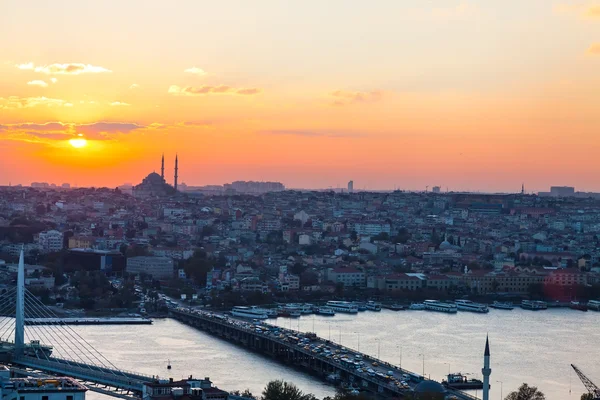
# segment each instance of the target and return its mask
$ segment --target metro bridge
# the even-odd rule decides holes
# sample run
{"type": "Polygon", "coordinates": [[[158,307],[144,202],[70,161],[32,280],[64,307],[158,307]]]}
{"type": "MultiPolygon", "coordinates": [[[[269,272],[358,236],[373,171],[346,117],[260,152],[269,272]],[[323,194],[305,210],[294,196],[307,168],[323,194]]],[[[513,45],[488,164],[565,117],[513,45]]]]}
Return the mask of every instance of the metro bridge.
{"type": "Polygon", "coordinates": [[[24,287],[24,258],[21,250],[18,269],[17,286],[0,295],[0,361],[11,364],[15,373],[32,376],[58,375],[72,377],[84,383],[90,390],[116,397],[127,399],[138,399],[144,397],[144,384],[158,381],[158,376],[149,376],[134,372],[121,370],[113,364],[73,329],[61,321],[54,312],[43,304],[24,287]],[[49,326],[25,325],[25,318],[55,318],[56,322],[49,326]]]}

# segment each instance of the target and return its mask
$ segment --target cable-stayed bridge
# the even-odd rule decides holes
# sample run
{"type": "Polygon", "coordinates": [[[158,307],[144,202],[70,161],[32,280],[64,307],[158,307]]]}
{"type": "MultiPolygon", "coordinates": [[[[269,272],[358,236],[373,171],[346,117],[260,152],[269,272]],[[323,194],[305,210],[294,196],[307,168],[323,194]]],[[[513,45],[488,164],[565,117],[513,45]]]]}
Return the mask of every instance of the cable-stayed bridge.
{"type": "Polygon", "coordinates": [[[156,382],[158,377],[119,369],[73,329],[62,321],[55,313],[24,287],[24,259],[21,251],[18,269],[17,286],[0,295],[0,360],[12,364],[14,370],[34,376],[44,374],[67,376],[77,379],[86,385],[90,390],[126,399],[137,399],[143,397],[145,383],[156,382]],[[28,319],[50,319],[47,325],[27,324],[28,319]]]}

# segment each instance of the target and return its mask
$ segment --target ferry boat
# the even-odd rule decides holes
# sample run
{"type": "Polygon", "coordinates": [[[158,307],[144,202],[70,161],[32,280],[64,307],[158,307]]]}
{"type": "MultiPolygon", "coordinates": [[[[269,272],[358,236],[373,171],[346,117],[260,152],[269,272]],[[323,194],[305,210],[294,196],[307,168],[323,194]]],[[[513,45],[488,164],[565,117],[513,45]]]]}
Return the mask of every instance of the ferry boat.
{"type": "Polygon", "coordinates": [[[483,382],[478,379],[469,379],[464,375],[460,373],[448,374],[446,380],[442,381],[442,385],[448,388],[462,390],[468,390],[483,389],[483,382]]]}
{"type": "Polygon", "coordinates": [[[600,300],[589,300],[587,304],[589,310],[598,311],[600,311],[600,300]]]}
{"type": "Polygon", "coordinates": [[[406,307],[400,304],[392,304],[388,307],[387,307],[388,309],[394,311],[398,311],[405,310],[406,308],[406,307]]]}
{"type": "Polygon", "coordinates": [[[264,310],[254,306],[249,307],[241,306],[236,306],[231,310],[231,314],[236,317],[256,319],[267,319],[268,317],[267,313],[264,310]]]}
{"type": "Polygon", "coordinates": [[[425,310],[436,311],[448,313],[456,313],[458,309],[456,304],[452,303],[448,303],[440,301],[434,300],[426,300],[423,302],[425,310]]]}
{"type": "Polygon", "coordinates": [[[529,310],[534,310],[534,311],[547,309],[547,303],[542,301],[528,300],[523,300],[521,303],[521,308],[529,310]]]}
{"type": "Polygon", "coordinates": [[[366,305],[365,303],[357,302],[352,303],[356,305],[359,312],[366,311],[367,309],[366,305]]]}
{"type": "Polygon", "coordinates": [[[476,303],[469,300],[456,300],[455,303],[457,306],[458,310],[475,312],[480,313],[488,313],[489,311],[488,306],[484,304],[476,303]]]}
{"type": "Polygon", "coordinates": [[[494,301],[492,305],[489,306],[492,308],[506,310],[513,310],[514,308],[512,302],[504,302],[494,301]]]}
{"type": "Polygon", "coordinates": [[[326,305],[334,310],[334,311],[344,313],[349,313],[354,314],[358,312],[358,308],[357,305],[350,302],[342,301],[328,301],[326,305]]]}
{"type": "Polygon", "coordinates": [[[381,306],[380,304],[373,301],[368,301],[366,304],[366,306],[367,310],[374,311],[381,311],[381,306]]]}
{"type": "Polygon", "coordinates": [[[334,310],[330,307],[325,306],[321,307],[318,307],[316,310],[316,314],[326,316],[334,316],[335,314],[335,310],[334,310]]]}
{"type": "Polygon", "coordinates": [[[409,305],[409,310],[425,310],[425,305],[422,303],[411,303],[410,307],[409,305]]]}
{"type": "Polygon", "coordinates": [[[588,306],[584,303],[577,301],[571,301],[569,305],[570,308],[573,309],[583,311],[588,311],[588,306]]]}
{"type": "Polygon", "coordinates": [[[311,314],[313,311],[313,306],[310,304],[304,304],[290,303],[285,305],[285,308],[289,310],[290,311],[297,311],[301,313],[302,314],[311,314]]]}

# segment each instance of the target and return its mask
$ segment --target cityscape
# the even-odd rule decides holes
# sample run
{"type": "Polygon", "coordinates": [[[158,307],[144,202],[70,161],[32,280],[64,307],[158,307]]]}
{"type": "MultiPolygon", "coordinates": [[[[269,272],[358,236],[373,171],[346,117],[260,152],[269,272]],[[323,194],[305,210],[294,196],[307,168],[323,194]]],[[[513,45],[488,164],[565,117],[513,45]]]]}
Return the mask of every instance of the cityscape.
{"type": "Polygon", "coordinates": [[[0,34],[6,38],[0,62],[0,400],[519,400],[600,400],[600,222],[598,76],[600,57],[600,1],[439,0],[435,2],[336,0],[321,2],[165,0],[24,2],[10,0],[0,4],[0,34]]]}

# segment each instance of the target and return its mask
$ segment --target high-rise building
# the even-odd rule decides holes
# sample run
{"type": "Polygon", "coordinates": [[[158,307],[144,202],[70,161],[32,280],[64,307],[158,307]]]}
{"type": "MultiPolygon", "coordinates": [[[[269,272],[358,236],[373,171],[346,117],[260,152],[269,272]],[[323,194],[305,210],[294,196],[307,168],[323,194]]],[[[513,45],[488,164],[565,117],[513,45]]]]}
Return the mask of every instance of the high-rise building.
{"type": "Polygon", "coordinates": [[[439,186],[435,186],[432,188],[432,192],[435,193],[440,193],[441,191],[441,187],[439,186]]]}
{"type": "Polygon", "coordinates": [[[353,192],[353,182],[352,180],[348,182],[348,192],[351,193],[353,192]]]}
{"type": "Polygon", "coordinates": [[[573,187],[561,186],[552,186],[550,190],[550,195],[552,196],[561,197],[565,197],[574,196],[575,194],[575,188],[573,187]]]}

